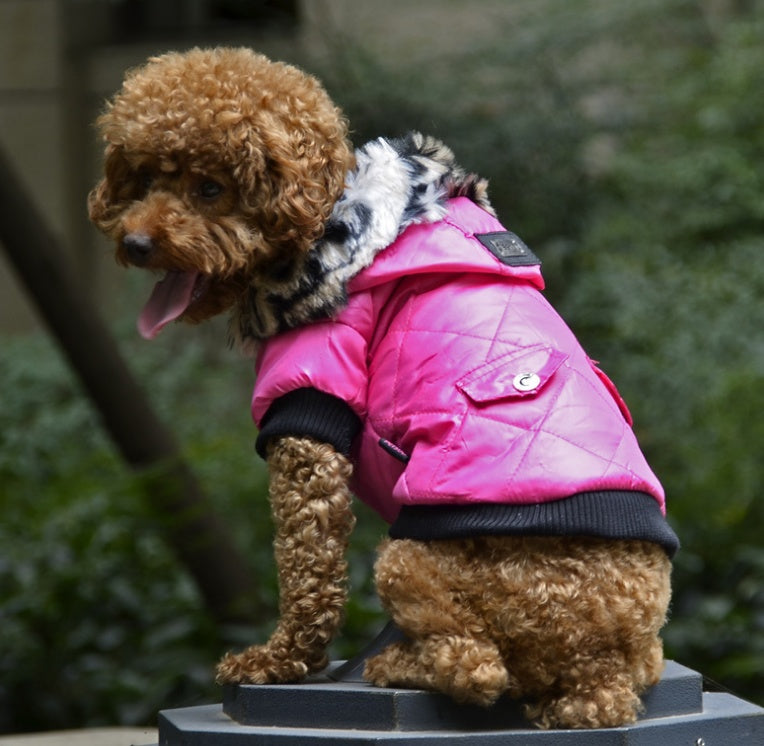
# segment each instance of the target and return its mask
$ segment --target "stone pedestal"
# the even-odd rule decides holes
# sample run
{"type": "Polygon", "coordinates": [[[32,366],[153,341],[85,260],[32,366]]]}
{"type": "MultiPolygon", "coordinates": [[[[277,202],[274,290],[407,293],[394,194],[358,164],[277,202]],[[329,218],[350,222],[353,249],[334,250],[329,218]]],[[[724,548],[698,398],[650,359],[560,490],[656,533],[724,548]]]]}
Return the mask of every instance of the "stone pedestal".
{"type": "Polygon", "coordinates": [[[665,746],[762,746],[764,742],[764,709],[728,694],[703,692],[701,675],[676,663],[668,661],[662,680],[644,695],[645,713],[635,725],[618,728],[582,731],[542,731],[532,728],[523,718],[518,705],[505,699],[489,710],[473,706],[457,705],[443,695],[413,690],[376,688],[357,680],[357,671],[342,668],[337,681],[338,663],[322,674],[301,684],[224,687],[222,704],[163,711],[159,718],[160,746],[359,746],[369,744],[424,746],[447,743],[462,746],[665,746]]]}

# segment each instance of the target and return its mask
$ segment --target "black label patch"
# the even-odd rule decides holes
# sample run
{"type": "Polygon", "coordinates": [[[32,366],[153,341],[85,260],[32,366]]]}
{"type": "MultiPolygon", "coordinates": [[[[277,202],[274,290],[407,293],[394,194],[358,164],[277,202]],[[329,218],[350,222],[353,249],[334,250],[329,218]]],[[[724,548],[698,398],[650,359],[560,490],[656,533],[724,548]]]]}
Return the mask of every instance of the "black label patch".
{"type": "Polygon", "coordinates": [[[501,262],[509,266],[521,266],[540,265],[541,261],[517,235],[508,231],[474,234],[476,238],[501,262]]]}

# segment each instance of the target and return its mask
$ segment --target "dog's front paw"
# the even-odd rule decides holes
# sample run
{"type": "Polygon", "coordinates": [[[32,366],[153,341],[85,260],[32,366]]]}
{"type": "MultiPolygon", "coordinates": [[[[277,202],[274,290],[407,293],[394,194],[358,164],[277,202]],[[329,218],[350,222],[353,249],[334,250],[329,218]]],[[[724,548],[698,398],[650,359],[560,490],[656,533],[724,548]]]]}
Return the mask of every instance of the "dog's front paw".
{"type": "Polygon", "coordinates": [[[257,684],[297,682],[303,679],[309,672],[309,666],[305,661],[290,659],[288,650],[275,650],[267,645],[259,645],[250,647],[239,653],[227,653],[218,664],[216,680],[220,684],[257,684]]]}

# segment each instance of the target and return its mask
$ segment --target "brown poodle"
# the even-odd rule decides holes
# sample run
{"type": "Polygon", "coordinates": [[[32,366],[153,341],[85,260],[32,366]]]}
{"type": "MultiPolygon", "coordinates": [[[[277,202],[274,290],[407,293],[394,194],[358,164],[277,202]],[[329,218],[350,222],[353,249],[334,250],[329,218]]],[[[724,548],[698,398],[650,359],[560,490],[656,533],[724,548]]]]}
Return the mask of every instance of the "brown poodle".
{"type": "MultiPolygon", "coordinates": [[[[387,171],[363,206],[352,195],[351,186],[362,180],[366,151],[352,152],[343,116],[313,77],[245,49],[196,50],[154,58],[130,74],[97,123],[106,142],[105,175],[88,198],[91,220],[116,242],[118,262],[164,273],[138,322],[142,334],[149,339],[174,319],[195,323],[225,311],[231,313],[231,339],[246,351],[258,355],[270,339],[333,322],[347,301],[353,279],[412,222],[437,223],[444,199],[468,199],[490,217],[484,182],[461,171],[441,143],[414,134],[408,140],[407,171],[396,171],[401,151],[374,145],[387,171]],[[400,216],[389,234],[384,211],[400,202],[400,216]],[[338,247],[374,245],[370,254],[338,254],[338,247]]],[[[669,528],[607,533],[563,528],[552,530],[475,530],[424,536],[398,532],[381,544],[375,580],[383,604],[406,637],[367,662],[365,676],[373,685],[420,687],[447,693],[457,701],[491,705],[504,695],[527,700],[526,714],[542,727],[607,727],[634,721],[640,709],[640,694],[659,679],[663,665],[660,637],[670,597],[670,559],[674,547],[669,528]]],[[[353,523],[350,482],[365,472],[357,441],[358,423],[345,426],[343,438],[329,437],[326,418],[299,426],[273,415],[281,399],[261,419],[260,451],[267,457],[280,593],[280,619],[269,641],[223,657],[217,679],[226,683],[293,682],[327,665],[326,649],[341,623],[347,592],[345,551],[353,523]]],[[[379,440],[402,471],[409,456],[383,438],[379,440]]],[[[258,360],[259,378],[279,364],[262,355],[258,360]]],[[[364,420],[363,405],[355,405],[344,421],[364,420]]]]}

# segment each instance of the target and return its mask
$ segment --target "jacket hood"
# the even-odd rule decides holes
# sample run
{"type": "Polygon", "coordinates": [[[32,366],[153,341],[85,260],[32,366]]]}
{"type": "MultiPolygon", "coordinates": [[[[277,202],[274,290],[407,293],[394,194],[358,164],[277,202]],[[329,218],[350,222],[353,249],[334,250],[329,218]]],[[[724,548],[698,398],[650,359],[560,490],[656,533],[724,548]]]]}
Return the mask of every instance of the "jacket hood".
{"type": "Polygon", "coordinates": [[[454,275],[479,274],[487,276],[498,275],[529,283],[541,291],[545,286],[541,270],[541,261],[516,234],[506,230],[494,215],[490,214],[468,198],[457,197],[448,200],[446,216],[434,223],[421,223],[410,226],[389,246],[376,256],[372,264],[354,277],[347,288],[351,294],[421,274],[454,275]],[[502,254],[508,243],[511,248],[508,256],[502,254]]]}
{"type": "Polygon", "coordinates": [[[379,138],[356,150],[356,168],[347,175],[345,191],[335,205],[322,236],[305,256],[278,279],[251,285],[233,312],[230,327],[232,342],[247,353],[255,352],[259,342],[285,330],[333,315],[346,304],[348,283],[361,271],[372,264],[376,256],[398,238],[411,225],[437,222],[446,215],[448,199],[464,196],[494,216],[493,210],[487,196],[487,181],[463,170],[455,161],[452,151],[437,139],[413,132],[400,139],[379,138]]]}

